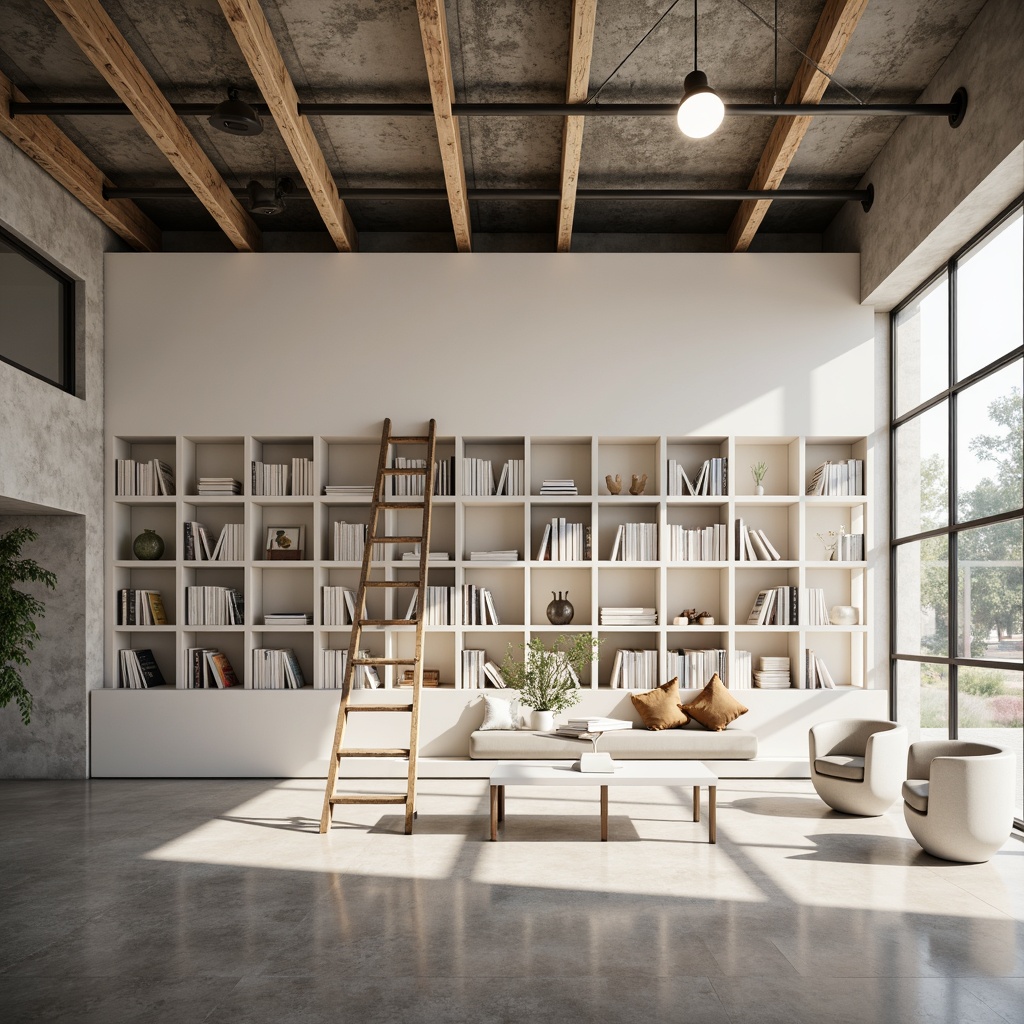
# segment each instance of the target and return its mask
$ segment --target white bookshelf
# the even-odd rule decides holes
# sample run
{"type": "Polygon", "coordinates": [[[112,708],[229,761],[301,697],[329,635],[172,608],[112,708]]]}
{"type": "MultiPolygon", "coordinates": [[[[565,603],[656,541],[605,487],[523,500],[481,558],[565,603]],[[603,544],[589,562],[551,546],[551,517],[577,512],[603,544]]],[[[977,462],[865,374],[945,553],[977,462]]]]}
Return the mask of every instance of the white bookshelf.
{"type": "MultiPolygon", "coordinates": [[[[825,460],[864,459],[864,481],[872,481],[869,446],[863,437],[524,437],[442,437],[438,458],[455,458],[456,495],[434,497],[433,550],[450,552],[451,562],[430,564],[429,583],[457,588],[473,583],[491,590],[502,625],[426,627],[426,667],[439,670],[443,689],[461,690],[461,651],[473,647],[500,664],[510,643],[516,648],[534,636],[590,631],[604,639],[601,655],[581,682],[590,690],[607,690],[615,649],[655,649],[663,682],[668,651],[686,648],[718,648],[761,655],[789,656],[796,692],[803,685],[804,650],[809,647],[824,658],[839,687],[884,687],[870,677],[873,664],[869,570],[872,557],[872,496],[816,497],[804,494],[814,468],[825,460]],[[722,523],[728,536],[728,558],[714,562],[610,561],[616,527],[633,522],[655,523],[662,539],[670,523],[692,529],[722,523]],[[759,589],[780,585],[823,588],[827,605],[852,605],[859,610],[858,626],[746,626],[747,615],[759,589]],[[526,496],[464,495],[462,458],[491,459],[496,481],[506,458],[525,460],[526,496]],[[592,559],[567,562],[534,560],[545,523],[555,515],[584,524],[592,530],[592,559]],[[728,492],[720,496],[668,496],[667,460],[677,459],[691,476],[711,457],[728,459],[728,492]],[[736,518],[764,529],[784,560],[747,562],[736,559],[736,518]],[[865,535],[866,559],[860,562],[827,562],[816,534],[840,528],[865,535]],[[657,608],[656,626],[612,627],[598,625],[600,606],[640,605],[657,608]],[[576,613],[570,626],[550,626],[544,613],[552,591],[568,592],[576,613]],[[672,621],[685,607],[712,613],[715,625],[676,627],[672,621]],[[579,495],[540,496],[543,479],[572,477],[579,495]],[[471,550],[517,550],[520,558],[505,563],[470,561],[471,550]],[[768,464],[764,496],[756,496],[749,466],[761,460],[768,464]],[[647,473],[645,494],[629,495],[631,476],[647,473]],[[605,474],[622,476],[622,494],[611,495],[605,484],[605,474]]],[[[350,626],[323,625],[321,591],[326,585],[356,589],[360,563],[332,561],[333,522],[366,522],[370,498],[322,494],[325,484],[372,484],[379,442],[376,437],[278,436],[197,437],[187,436],[114,437],[108,475],[106,688],[117,689],[118,652],[125,648],[150,648],[171,688],[188,691],[186,649],[195,646],[220,647],[228,658],[247,691],[252,650],[262,647],[293,647],[310,691],[319,680],[321,650],[348,648],[350,626]],[[206,628],[186,623],[184,587],[203,584],[234,587],[245,594],[245,624],[206,628]],[[177,493],[170,497],[122,497],[114,494],[113,458],[161,459],[174,467],[177,493]],[[295,496],[253,496],[250,469],[252,461],[288,462],[293,456],[312,459],[316,494],[295,496]],[[235,562],[184,561],[182,534],[184,521],[201,521],[215,538],[225,523],[243,524],[246,558],[235,562]],[[125,587],[161,590],[169,622],[160,628],[117,625],[116,592],[125,587]],[[263,544],[269,527],[304,526],[305,550],[299,561],[265,561],[263,544]],[[157,529],[166,544],[163,559],[146,562],[132,558],[132,539],[145,528],[157,529]],[[233,476],[244,484],[240,496],[198,496],[199,476],[233,476]],[[264,626],[265,612],[309,612],[310,626],[264,626]]],[[[402,655],[414,638],[408,627],[364,629],[364,646],[378,656],[402,655]]],[[[408,594],[390,591],[372,597],[371,613],[400,618],[408,594]]],[[[415,564],[400,561],[401,549],[383,568],[392,580],[415,577],[415,564]]],[[[390,512],[389,532],[402,532],[404,512],[390,512]]],[[[398,681],[387,668],[382,684],[392,690],[398,681]]]]}

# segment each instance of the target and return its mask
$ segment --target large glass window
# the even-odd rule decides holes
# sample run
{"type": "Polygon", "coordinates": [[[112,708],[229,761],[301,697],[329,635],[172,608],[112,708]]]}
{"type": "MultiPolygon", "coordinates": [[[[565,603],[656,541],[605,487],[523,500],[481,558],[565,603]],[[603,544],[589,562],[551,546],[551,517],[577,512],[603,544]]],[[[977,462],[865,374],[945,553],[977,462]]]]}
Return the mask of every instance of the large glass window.
{"type": "Polygon", "coordinates": [[[67,391],[74,392],[74,288],[72,280],[12,238],[0,231],[0,359],[67,391]]]}
{"type": "Polygon", "coordinates": [[[893,383],[892,468],[893,521],[892,693],[894,717],[908,726],[912,739],[956,737],[992,743],[1015,750],[1018,767],[1016,818],[1024,828],[1024,698],[1024,437],[1022,433],[1022,384],[1024,365],[1024,220],[1020,200],[893,314],[893,383]]]}

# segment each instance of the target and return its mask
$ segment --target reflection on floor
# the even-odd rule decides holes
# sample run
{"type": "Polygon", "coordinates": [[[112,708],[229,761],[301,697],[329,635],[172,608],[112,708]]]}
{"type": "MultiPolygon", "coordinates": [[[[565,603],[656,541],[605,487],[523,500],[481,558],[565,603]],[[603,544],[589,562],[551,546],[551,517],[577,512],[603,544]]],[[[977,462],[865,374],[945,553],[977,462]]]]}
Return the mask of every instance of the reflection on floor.
{"type": "Polygon", "coordinates": [[[1024,843],[1014,838],[986,865],[951,865],[928,857],[912,842],[898,806],[880,819],[854,819],[827,810],[804,780],[729,780],[719,788],[718,845],[707,844],[706,819],[693,824],[688,793],[662,789],[611,790],[610,843],[599,843],[597,796],[570,790],[508,790],[508,819],[498,843],[488,843],[485,787],[481,782],[424,780],[415,836],[405,837],[395,807],[343,807],[329,836],[316,834],[322,788],[315,780],[0,782],[0,1016],[7,1023],[44,1021],[245,1024],[515,1022],[726,1022],[800,1024],[1024,1021],[1024,843]]]}

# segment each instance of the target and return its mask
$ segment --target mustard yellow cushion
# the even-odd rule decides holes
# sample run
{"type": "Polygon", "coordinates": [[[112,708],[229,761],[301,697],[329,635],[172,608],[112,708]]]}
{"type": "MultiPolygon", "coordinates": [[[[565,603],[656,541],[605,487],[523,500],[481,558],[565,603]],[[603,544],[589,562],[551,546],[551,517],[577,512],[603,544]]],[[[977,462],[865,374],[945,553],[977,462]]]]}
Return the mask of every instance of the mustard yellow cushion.
{"type": "Polygon", "coordinates": [[[681,711],[706,728],[716,731],[722,731],[730,723],[749,710],[736,699],[721,680],[716,672],[708,683],[692,702],[680,706],[681,711]]]}
{"type": "Polygon", "coordinates": [[[674,679],[652,690],[635,693],[630,693],[631,700],[645,727],[650,730],[661,730],[685,726],[689,720],[687,715],[683,713],[680,703],[678,679],[674,679]]]}

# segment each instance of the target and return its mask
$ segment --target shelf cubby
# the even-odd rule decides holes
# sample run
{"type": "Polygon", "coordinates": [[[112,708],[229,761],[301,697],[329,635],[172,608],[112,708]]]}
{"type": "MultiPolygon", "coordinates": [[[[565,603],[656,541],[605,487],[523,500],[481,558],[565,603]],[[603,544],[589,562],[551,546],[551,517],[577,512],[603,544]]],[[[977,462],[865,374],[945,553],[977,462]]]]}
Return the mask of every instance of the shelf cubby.
{"type": "Polygon", "coordinates": [[[472,563],[464,569],[464,584],[485,588],[490,592],[501,626],[517,625],[522,626],[525,622],[524,583],[524,572],[522,568],[497,565],[489,566],[484,563],[472,563]]]}
{"type": "Polygon", "coordinates": [[[539,496],[543,482],[548,479],[573,479],[579,496],[588,496],[592,494],[591,474],[592,442],[591,438],[530,438],[529,451],[530,495],[539,496]]]}
{"type": "MultiPolygon", "coordinates": [[[[249,669],[244,635],[242,631],[228,631],[211,628],[196,630],[189,628],[182,632],[178,663],[180,667],[176,686],[185,689],[192,689],[190,674],[190,666],[187,653],[189,648],[203,648],[219,650],[225,654],[239,682],[239,690],[244,689],[249,669]]],[[[229,690],[236,689],[230,686],[229,690]]]]}
{"type": "Polygon", "coordinates": [[[244,437],[186,437],[182,439],[180,478],[178,482],[178,493],[188,496],[198,496],[198,481],[202,477],[228,477],[239,481],[244,487],[247,477],[252,475],[245,462],[244,437]]]}
{"type": "Polygon", "coordinates": [[[600,438],[597,442],[597,476],[594,493],[603,497],[616,497],[626,502],[641,501],[646,497],[657,497],[663,488],[661,475],[659,471],[659,438],[609,439],[600,438]],[[643,493],[637,496],[629,493],[633,475],[640,477],[646,475],[647,479],[643,493]],[[610,476],[613,480],[618,475],[621,485],[619,495],[613,495],[605,479],[610,476]]]}

